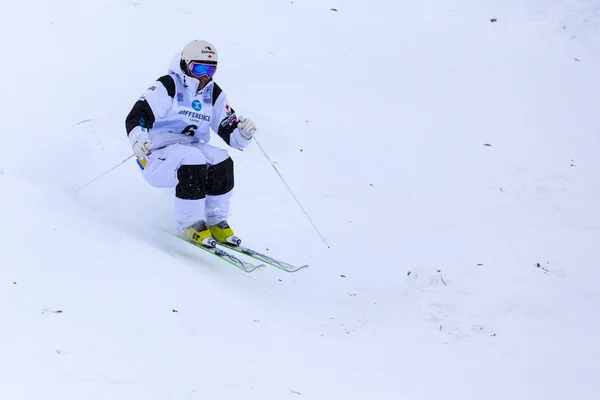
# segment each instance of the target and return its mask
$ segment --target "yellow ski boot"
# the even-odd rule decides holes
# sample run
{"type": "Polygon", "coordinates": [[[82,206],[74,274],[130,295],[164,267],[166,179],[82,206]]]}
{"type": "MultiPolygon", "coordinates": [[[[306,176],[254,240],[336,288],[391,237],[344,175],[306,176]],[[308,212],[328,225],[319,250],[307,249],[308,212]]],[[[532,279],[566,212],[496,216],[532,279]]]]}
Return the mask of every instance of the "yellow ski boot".
{"type": "Polygon", "coordinates": [[[226,243],[237,246],[241,244],[241,239],[236,236],[231,228],[225,220],[215,225],[208,227],[213,238],[217,241],[222,243],[226,243]]]}
{"type": "Polygon", "coordinates": [[[186,237],[204,246],[209,247],[215,247],[216,245],[215,239],[212,238],[211,231],[207,227],[205,221],[199,221],[184,230],[184,233],[186,237]]]}

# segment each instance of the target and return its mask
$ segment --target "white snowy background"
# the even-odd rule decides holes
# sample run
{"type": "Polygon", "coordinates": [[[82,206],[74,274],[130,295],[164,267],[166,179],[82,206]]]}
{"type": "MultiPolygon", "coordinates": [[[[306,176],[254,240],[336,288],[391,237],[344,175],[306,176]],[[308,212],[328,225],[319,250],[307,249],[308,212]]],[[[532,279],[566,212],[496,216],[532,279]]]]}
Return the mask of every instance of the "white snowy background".
{"type": "Polygon", "coordinates": [[[4,2],[0,14],[0,139],[0,400],[246,399],[579,400],[598,399],[600,362],[600,4],[594,0],[370,0],[260,0],[198,1],[27,0],[4,2]],[[159,231],[170,224],[172,192],[148,187],[132,159],[89,187],[79,188],[131,155],[123,120],[141,93],[166,71],[172,56],[193,38],[211,40],[221,53],[217,79],[238,113],[254,119],[261,131],[256,136],[326,239],[330,249],[321,240],[258,147],[231,152],[236,164],[236,192],[229,221],[248,246],[310,268],[291,275],[273,268],[247,274],[159,231]]]}

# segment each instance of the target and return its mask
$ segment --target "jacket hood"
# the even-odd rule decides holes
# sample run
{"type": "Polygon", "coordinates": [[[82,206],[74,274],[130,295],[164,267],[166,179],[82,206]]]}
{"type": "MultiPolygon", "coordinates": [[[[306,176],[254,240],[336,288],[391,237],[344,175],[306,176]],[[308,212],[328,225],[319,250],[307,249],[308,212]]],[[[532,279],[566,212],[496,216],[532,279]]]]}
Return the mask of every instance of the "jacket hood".
{"type": "Polygon", "coordinates": [[[182,80],[185,75],[183,71],[182,71],[180,63],[181,61],[181,53],[176,53],[173,57],[169,66],[168,71],[169,74],[174,74],[172,73],[179,75],[182,80]]]}
{"type": "MultiPolygon", "coordinates": [[[[193,77],[186,75],[181,68],[181,54],[180,52],[174,55],[168,69],[168,73],[177,75],[182,82],[183,82],[185,87],[190,93],[195,94],[198,90],[199,80],[193,77]]],[[[206,86],[203,90],[208,89],[213,83],[212,79],[206,86]]]]}

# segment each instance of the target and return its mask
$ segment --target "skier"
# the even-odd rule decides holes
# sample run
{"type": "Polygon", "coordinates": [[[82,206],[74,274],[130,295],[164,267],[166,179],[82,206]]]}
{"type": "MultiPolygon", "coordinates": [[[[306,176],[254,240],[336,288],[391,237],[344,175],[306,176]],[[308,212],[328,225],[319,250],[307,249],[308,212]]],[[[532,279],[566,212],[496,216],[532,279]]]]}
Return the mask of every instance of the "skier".
{"type": "Polygon", "coordinates": [[[234,183],[234,164],[227,151],[208,144],[210,140],[210,128],[231,147],[241,149],[248,146],[257,130],[255,124],[249,119],[236,115],[221,87],[213,80],[218,64],[218,54],[215,46],[203,40],[192,40],[174,58],[166,75],[159,78],[134,105],[126,120],[126,130],[143,177],[152,186],[160,188],[175,188],[175,219],[177,232],[202,245],[214,247],[217,241],[238,245],[242,242],[234,233],[227,220],[234,183]]]}

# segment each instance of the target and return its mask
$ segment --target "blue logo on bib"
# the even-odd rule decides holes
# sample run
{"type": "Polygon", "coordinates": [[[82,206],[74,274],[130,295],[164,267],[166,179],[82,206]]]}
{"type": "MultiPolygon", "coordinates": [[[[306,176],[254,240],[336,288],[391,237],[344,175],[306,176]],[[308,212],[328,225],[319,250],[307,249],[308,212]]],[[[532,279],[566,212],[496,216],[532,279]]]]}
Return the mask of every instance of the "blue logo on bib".
{"type": "Polygon", "coordinates": [[[200,101],[199,100],[195,100],[192,102],[192,106],[194,110],[199,111],[201,110],[202,106],[200,101]]]}

